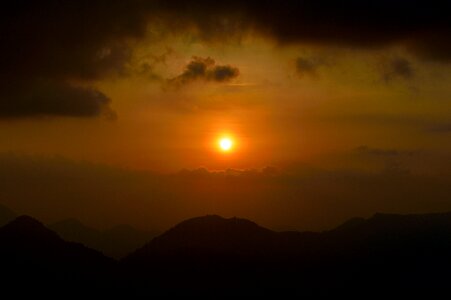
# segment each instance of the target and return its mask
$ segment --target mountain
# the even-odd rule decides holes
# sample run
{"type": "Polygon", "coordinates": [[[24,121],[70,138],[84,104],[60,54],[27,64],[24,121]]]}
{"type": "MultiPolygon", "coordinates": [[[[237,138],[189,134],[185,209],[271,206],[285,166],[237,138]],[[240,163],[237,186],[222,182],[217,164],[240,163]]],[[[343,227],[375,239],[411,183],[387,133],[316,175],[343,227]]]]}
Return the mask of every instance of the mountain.
{"type": "Polygon", "coordinates": [[[168,254],[168,253],[177,252],[182,249],[198,249],[199,251],[218,252],[255,255],[263,247],[267,247],[267,243],[271,242],[275,236],[275,233],[256,224],[248,220],[236,218],[226,219],[214,215],[212,216],[200,217],[191,219],[183,222],[161,235],[157,237],[150,243],[134,254],[138,255],[140,253],[152,252],[168,254]]]}
{"type": "Polygon", "coordinates": [[[250,221],[235,218],[225,219],[218,216],[199,217],[182,222],[125,258],[122,263],[129,274],[133,274],[134,290],[146,292],[144,287],[151,282],[163,290],[178,291],[183,294],[208,290],[225,291],[231,295],[238,293],[266,295],[273,292],[300,295],[336,295],[342,293],[349,295],[383,295],[387,293],[406,295],[432,294],[441,291],[446,291],[447,284],[451,277],[451,213],[411,215],[377,214],[368,219],[355,219],[347,222],[333,230],[318,233],[306,232],[275,232],[261,227],[250,221]]]}
{"type": "Polygon", "coordinates": [[[11,221],[17,217],[17,214],[13,211],[7,207],[0,204],[0,227],[6,224],[11,221]]]}
{"type": "MultiPolygon", "coordinates": [[[[27,293],[65,296],[86,295],[137,297],[178,296],[216,297],[225,296],[246,296],[297,297],[340,296],[366,298],[371,297],[420,297],[435,298],[447,292],[451,276],[451,213],[415,215],[377,214],[367,219],[352,219],[332,230],[321,232],[277,232],[264,228],[249,220],[216,216],[199,217],[183,221],[118,262],[78,243],[65,241],[38,221],[28,216],[21,216],[0,228],[0,256],[2,292],[27,293]]],[[[122,235],[124,239],[131,228],[122,226],[103,234],[122,235]]],[[[82,225],[76,220],[65,222],[76,229],[72,234],[78,234],[82,225]]],[[[98,232],[85,228],[85,234],[90,233],[95,237],[98,232]]]]}
{"type": "Polygon", "coordinates": [[[48,227],[60,235],[64,239],[68,241],[78,242],[101,252],[110,257],[118,259],[123,257],[142,246],[156,235],[155,232],[139,230],[127,225],[119,225],[103,231],[91,228],[86,226],[76,219],[68,219],[56,223],[50,224],[48,227]]]}
{"type": "Polygon", "coordinates": [[[113,260],[104,256],[99,252],[88,248],[80,244],[63,241],[55,232],[48,229],[40,222],[28,216],[21,216],[0,228],[0,264],[2,268],[2,292],[9,290],[19,294],[43,291],[48,295],[62,291],[74,294],[95,290],[105,287],[114,281],[114,274],[117,268],[117,263],[113,260]]]}

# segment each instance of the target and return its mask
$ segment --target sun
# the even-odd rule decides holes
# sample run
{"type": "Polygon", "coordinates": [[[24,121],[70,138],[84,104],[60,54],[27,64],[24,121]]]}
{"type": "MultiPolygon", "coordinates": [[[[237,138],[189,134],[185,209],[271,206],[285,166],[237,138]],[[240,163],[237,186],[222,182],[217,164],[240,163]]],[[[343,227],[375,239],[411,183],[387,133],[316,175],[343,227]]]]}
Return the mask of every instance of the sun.
{"type": "Polygon", "coordinates": [[[228,137],[223,137],[218,140],[218,143],[219,147],[222,151],[226,152],[230,151],[233,147],[234,143],[232,139],[228,137]]]}

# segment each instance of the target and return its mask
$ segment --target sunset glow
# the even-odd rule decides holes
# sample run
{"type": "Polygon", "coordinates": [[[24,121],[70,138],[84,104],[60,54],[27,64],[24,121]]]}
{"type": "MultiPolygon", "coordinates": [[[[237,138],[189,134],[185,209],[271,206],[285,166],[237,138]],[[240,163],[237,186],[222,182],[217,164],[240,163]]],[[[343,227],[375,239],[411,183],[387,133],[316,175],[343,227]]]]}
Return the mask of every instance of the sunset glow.
{"type": "MultiPolygon", "coordinates": [[[[7,224],[6,216],[30,215],[49,225],[61,221],[65,232],[73,232],[73,219],[93,227],[99,240],[87,239],[87,246],[109,245],[115,257],[120,259],[144,246],[152,236],[140,234],[141,230],[162,234],[183,220],[208,215],[243,218],[275,231],[328,232],[352,218],[368,218],[377,213],[416,213],[449,212],[449,256],[446,261],[451,261],[451,22],[446,1],[392,1],[238,0],[210,2],[197,0],[63,1],[16,1],[1,11],[0,84],[0,227],[7,224]],[[109,229],[122,224],[139,229],[136,244],[126,247],[110,239],[109,229]]],[[[215,289],[207,284],[224,282],[213,275],[205,282],[194,276],[179,278],[210,291],[215,289]]],[[[307,276],[291,280],[283,286],[304,282],[307,276]]],[[[181,241],[198,245],[182,232],[181,241]]],[[[126,245],[133,235],[125,235],[120,227],[126,245]]],[[[0,254],[4,247],[0,232],[0,254]]],[[[223,240],[214,233],[213,242],[223,240]]],[[[249,278],[237,269],[240,278],[249,278]]],[[[311,268],[317,278],[322,273],[311,268]]],[[[175,281],[166,287],[178,287],[175,281]]],[[[227,222],[212,218],[221,225],[227,222]]],[[[276,244],[272,237],[267,245],[276,244]]]]}
{"type": "Polygon", "coordinates": [[[225,152],[229,152],[233,147],[234,144],[232,139],[227,137],[224,137],[220,139],[218,143],[220,149],[225,152]]]}

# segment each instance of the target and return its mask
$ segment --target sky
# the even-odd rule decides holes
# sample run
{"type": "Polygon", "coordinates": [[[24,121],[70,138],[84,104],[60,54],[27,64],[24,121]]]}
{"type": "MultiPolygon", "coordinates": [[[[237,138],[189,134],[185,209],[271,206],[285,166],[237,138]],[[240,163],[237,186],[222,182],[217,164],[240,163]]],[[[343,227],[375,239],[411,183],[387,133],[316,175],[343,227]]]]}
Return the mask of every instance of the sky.
{"type": "Polygon", "coordinates": [[[272,228],[327,229],[351,217],[371,215],[376,212],[425,212],[451,210],[451,150],[451,23],[443,1],[315,1],[303,0],[271,1],[235,0],[211,2],[202,0],[172,1],[149,0],[115,1],[100,0],[71,2],[47,0],[43,1],[16,1],[1,11],[0,25],[0,162],[1,185],[0,202],[18,211],[35,215],[48,222],[72,216],[98,227],[125,222],[143,228],[163,228],[188,217],[212,213],[250,218],[272,228]],[[234,144],[229,152],[220,151],[217,140],[224,136],[230,137],[234,144]]]}

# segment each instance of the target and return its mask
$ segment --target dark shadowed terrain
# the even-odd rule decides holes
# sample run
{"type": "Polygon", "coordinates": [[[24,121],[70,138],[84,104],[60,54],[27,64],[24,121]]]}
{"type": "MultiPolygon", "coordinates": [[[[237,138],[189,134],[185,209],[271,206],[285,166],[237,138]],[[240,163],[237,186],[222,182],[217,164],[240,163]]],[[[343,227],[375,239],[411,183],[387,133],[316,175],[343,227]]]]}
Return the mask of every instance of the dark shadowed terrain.
{"type": "Polygon", "coordinates": [[[82,244],[67,242],[62,239],[54,232],[48,229],[40,222],[28,216],[20,216],[0,229],[0,263],[2,267],[1,278],[4,293],[20,296],[30,294],[39,294],[51,296],[58,296],[63,291],[72,295],[81,294],[86,291],[96,291],[107,290],[110,285],[114,283],[117,278],[118,263],[114,260],[106,257],[99,252],[86,247],[82,244]]]}
{"type": "Polygon", "coordinates": [[[18,217],[0,229],[2,279],[6,287],[13,287],[17,293],[57,293],[61,291],[77,293],[98,293],[104,295],[161,295],[191,294],[204,295],[264,295],[270,293],[277,295],[331,295],[342,294],[361,297],[379,295],[431,295],[446,291],[451,275],[451,213],[408,215],[377,214],[368,219],[352,219],[332,230],[318,233],[310,232],[274,232],[245,219],[233,218],[228,219],[212,215],[185,220],[149,242],[119,261],[111,259],[78,243],[66,242],[55,233],[33,218],[26,216],[18,217]]]}

